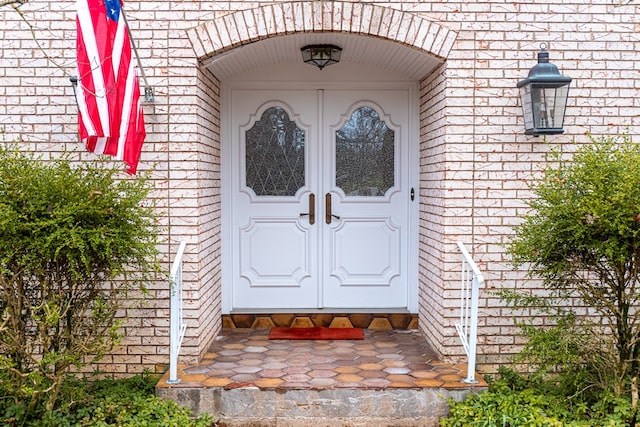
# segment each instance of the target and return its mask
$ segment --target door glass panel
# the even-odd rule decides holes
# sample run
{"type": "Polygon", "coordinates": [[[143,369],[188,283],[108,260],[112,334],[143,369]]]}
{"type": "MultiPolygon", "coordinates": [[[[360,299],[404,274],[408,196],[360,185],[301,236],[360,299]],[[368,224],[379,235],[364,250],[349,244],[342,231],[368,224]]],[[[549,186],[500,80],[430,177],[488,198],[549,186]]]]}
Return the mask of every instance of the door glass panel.
{"type": "Polygon", "coordinates": [[[379,116],[378,112],[373,108],[365,106],[355,110],[348,121],[336,133],[336,186],[341,188],[347,196],[383,196],[388,189],[394,186],[394,152],[395,138],[394,133],[379,116]]]}
{"type": "Polygon", "coordinates": [[[246,186],[250,188],[259,196],[294,196],[298,189],[305,185],[305,132],[289,119],[287,112],[279,107],[270,107],[262,114],[261,119],[254,124],[245,134],[246,154],[246,186]]]}

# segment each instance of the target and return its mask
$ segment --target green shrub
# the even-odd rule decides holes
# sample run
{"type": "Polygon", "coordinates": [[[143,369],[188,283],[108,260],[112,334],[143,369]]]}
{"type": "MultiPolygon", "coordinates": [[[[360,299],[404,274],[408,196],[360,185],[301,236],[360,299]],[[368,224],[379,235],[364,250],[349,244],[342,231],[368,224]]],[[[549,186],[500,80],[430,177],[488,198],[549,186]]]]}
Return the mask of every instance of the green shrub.
{"type": "MultiPolygon", "coordinates": [[[[635,413],[640,399],[640,217],[640,145],[633,143],[628,135],[591,138],[592,143],[581,146],[570,160],[564,159],[560,153],[556,153],[542,180],[532,187],[536,197],[528,203],[532,210],[515,229],[516,233],[508,248],[516,266],[528,264],[530,276],[541,280],[547,291],[545,298],[555,298],[559,306],[579,308],[583,311],[576,313],[572,328],[579,338],[565,342],[582,348],[577,349],[582,358],[577,363],[590,369],[599,364],[602,368],[589,373],[588,386],[604,387],[619,397],[631,394],[635,413]],[[591,316],[579,315],[588,310],[591,316]],[[603,377],[595,378],[594,373],[603,377]]],[[[556,320],[575,315],[569,310],[557,311],[556,320]]],[[[569,362],[560,360],[559,370],[569,367],[569,362]]],[[[541,360],[548,369],[552,360],[541,360]]],[[[630,424],[635,425],[636,416],[632,415],[630,424]]],[[[534,308],[529,303],[523,307],[534,308]]]]}
{"type": "Polygon", "coordinates": [[[605,427],[626,427],[632,411],[630,399],[616,397],[610,393],[604,393],[592,404],[570,399],[562,393],[562,389],[555,388],[537,378],[526,377],[506,368],[501,368],[499,378],[491,382],[488,391],[469,395],[461,402],[450,401],[450,410],[448,416],[440,421],[441,427],[605,427]]]}
{"type": "Polygon", "coordinates": [[[208,427],[212,425],[212,418],[206,414],[194,418],[190,411],[172,401],[165,401],[153,395],[156,384],[159,376],[144,374],[125,379],[106,379],[92,382],[67,375],[61,386],[57,407],[51,412],[40,406],[27,415],[21,405],[13,403],[12,398],[0,402],[0,425],[5,426],[44,427],[106,427],[110,426],[127,427],[208,427]]]}
{"type": "Polygon", "coordinates": [[[97,360],[110,350],[120,337],[120,325],[116,317],[118,312],[129,304],[127,296],[130,290],[141,290],[156,270],[156,219],[147,199],[150,189],[148,179],[120,177],[120,171],[105,162],[86,162],[76,165],[67,158],[45,161],[11,146],[0,146],[0,369],[3,373],[3,387],[14,400],[16,409],[28,414],[43,403],[48,410],[53,410],[62,384],[70,368],[79,368],[97,360]]]}

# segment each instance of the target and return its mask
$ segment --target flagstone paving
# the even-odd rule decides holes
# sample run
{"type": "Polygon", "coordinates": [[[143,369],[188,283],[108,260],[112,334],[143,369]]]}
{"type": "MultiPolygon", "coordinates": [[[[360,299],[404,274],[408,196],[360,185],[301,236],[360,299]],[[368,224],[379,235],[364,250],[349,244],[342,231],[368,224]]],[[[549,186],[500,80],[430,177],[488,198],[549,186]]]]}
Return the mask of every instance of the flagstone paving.
{"type": "Polygon", "coordinates": [[[466,376],[466,366],[441,363],[418,330],[365,330],[365,340],[323,341],[268,340],[268,329],[224,329],[201,361],[197,366],[180,366],[179,371],[180,384],[170,386],[166,384],[167,375],[158,383],[158,388],[185,388],[218,387],[229,390],[250,387],[267,390],[376,389],[416,388],[438,388],[451,389],[487,386],[480,378],[478,384],[470,385],[462,381],[466,376]]]}
{"type": "Polygon", "coordinates": [[[206,412],[216,417],[217,425],[225,427],[423,427],[435,427],[448,410],[448,399],[461,400],[466,394],[484,389],[487,385],[482,381],[473,385],[463,383],[467,367],[442,363],[417,329],[365,329],[365,340],[349,341],[312,341],[268,340],[269,329],[224,329],[198,365],[179,367],[179,384],[167,385],[168,373],[161,380],[156,389],[158,396],[176,401],[188,407],[197,414],[206,412]]]}

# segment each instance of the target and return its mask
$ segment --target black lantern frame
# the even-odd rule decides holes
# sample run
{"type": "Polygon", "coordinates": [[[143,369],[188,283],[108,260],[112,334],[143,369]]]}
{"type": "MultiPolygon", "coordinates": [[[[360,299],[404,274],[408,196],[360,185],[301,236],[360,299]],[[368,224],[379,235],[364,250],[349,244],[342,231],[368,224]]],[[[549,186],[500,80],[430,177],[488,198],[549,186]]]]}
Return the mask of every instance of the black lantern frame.
{"type": "Polygon", "coordinates": [[[317,66],[321,70],[326,66],[338,63],[340,60],[342,48],[338,46],[330,44],[315,44],[313,45],[308,45],[301,48],[302,57],[305,63],[317,66]]]}
{"type": "Polygon", "coordinates": [[[562,76],[555,65],[549,62],[549,54],[544,43],[538,55],[538,64],[531,68],[527,78],[519,82],[516,86],[520,89],[520,93],[525,125],[525,134],[534,136],[560,134],[564,132],[563,126],[571,77],[562,76]]]}

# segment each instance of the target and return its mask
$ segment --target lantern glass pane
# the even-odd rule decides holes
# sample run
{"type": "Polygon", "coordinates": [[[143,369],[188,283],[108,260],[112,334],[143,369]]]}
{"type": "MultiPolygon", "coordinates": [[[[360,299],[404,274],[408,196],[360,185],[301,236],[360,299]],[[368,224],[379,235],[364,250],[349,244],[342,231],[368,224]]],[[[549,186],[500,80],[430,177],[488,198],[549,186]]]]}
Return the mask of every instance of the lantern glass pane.
{"type": "Polygon", "coordinates": [[[553,105],[553,108],[548,111],[549,116],[551,120],[550,127],[562,128],[563,126],[564,117],[566,108],[566,104],[568,96],[569,85],[565,85],[554,89],[548,94],[553,95],[553,102],[548,105],[553,105]]]}
{"type": "Polygon", "coordinates": [[[525,124],[525,130],[533,129],[534,125],[534,121],[532,108],[531,89],[531,84],[526,84],[520,88],[521,103],[523,111],[523,115],[525,124]]]}
{"type": "Polygon", "coordinates": [[[568,93],[569,84],[558,87],[532,87],[531,91],[532,93],[531,97],[533,112],[534,127],[540,129],[562,128],[568,93]]]}
{"type": "Polygon", "coordinates": [[[331,49],[329,48],[319,48],[314,52],[313,56],[315,60],[320,61],[327,61],[331,59],[331,49]]]}

